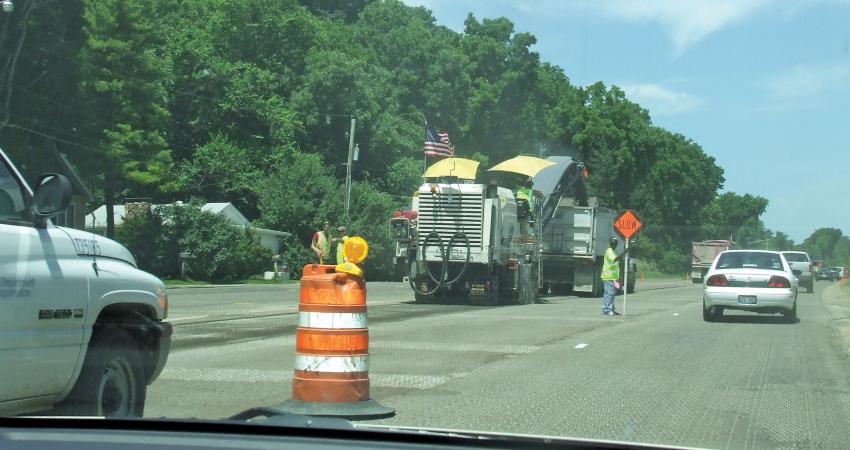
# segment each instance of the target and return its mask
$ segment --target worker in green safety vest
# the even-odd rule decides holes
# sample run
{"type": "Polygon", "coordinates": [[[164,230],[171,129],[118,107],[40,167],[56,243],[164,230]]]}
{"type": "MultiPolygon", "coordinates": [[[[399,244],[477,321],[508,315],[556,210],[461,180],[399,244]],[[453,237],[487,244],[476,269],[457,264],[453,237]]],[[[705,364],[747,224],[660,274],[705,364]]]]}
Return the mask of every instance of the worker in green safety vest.
{"type": "Polygon", "coordinates": [[[516,191],[515,198],[518,204],[522,202],[519,201],[524,201],[528,206],[528,216],[532,218],[534,213],[535,197],[535,193],[532,188],[533,186],[533,179],[529,176],[524,182],[523,186],[520,186],[516,191]]]}
{"type": "Polygon", "coordinates": [[[604,255],[603,263],[601,273],[601,279],[603,284],[604,290],[602,312],[605,315],[611,316],[620,315],[615,309],[614,300],[618,288],[614,282],[618,283],[620,272],[619,262],[629,250],[625,250],[618,255],[616,251],[618,244],[618,238],[612,237],[609,242],[609,246],[604,255]]]}

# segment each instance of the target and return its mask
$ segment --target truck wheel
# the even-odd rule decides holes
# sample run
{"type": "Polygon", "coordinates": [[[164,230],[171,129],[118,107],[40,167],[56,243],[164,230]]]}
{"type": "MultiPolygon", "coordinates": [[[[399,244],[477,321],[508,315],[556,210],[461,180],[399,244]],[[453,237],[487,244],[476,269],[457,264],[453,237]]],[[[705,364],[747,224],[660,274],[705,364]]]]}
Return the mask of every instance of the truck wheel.
{"type": "Polygon", "coordinates": [[[74,415],[117,417],[140,417],[143,413],[146,396],[146,386],[140,353],[131,336],[125,331],[117,329],[103,331],[94,337],[90,343],[80,375],[70,394],[59,406],[60,411],[74,415]]]}
{"type": "Polygon", "coordinates": [[[807,291],[807,293],[812,293],[814,290],[814,282],[810,280],[806,287],[807,291]]]}

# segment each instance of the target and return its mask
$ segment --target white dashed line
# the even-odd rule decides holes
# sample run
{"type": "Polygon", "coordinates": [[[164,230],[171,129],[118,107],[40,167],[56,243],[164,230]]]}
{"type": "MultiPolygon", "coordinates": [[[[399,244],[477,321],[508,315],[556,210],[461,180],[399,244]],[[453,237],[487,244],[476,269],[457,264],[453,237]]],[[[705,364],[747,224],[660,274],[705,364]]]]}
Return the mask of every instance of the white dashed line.
{"type": "Polygon", "coordinates": [[[589,345],[585,343],[579,343],[581,344],[577,344],[574,348],[579,349],[583,349],[589,345]]]}
{"type": "MultiPolygon", "coordinates": [[[[292,378],[292,372],[287,370],[230,369],[229,369],[211,368],[203,369],[165,369],[158,379],[165,380],[199,382],[230,383],[273,383],[290,382],[292,378]]],[[[379,374],[370,374],[370,385],[378,387],[417,389],[429,389],[440,386],[451,378],[447,376],[435,376],[412,374],[379,374]]]]}
{"type": "Polygon", "coordinates": [[[173,318],[169,318],[168,321],[171,322],[183,321],[187,320],[198,319],[209,317],[209,315],[199,315],[197,316],[190,316],[173,318]]]}

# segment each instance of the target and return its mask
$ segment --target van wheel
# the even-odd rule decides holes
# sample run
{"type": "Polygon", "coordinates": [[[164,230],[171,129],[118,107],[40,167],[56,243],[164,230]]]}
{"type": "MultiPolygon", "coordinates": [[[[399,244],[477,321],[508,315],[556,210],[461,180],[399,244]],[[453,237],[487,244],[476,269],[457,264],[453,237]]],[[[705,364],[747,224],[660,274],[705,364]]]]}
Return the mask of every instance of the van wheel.
{"type": "Polygon", "coordinates": [[[73,415],[116,417],[139,417],[143,414],[146,397],[146,388],[141,359],[138,349],[130,335],[121,329],[112,329],[102,331],[92,339],[79,377],[70,394],[59,406],[60,411],[73,415]]]}

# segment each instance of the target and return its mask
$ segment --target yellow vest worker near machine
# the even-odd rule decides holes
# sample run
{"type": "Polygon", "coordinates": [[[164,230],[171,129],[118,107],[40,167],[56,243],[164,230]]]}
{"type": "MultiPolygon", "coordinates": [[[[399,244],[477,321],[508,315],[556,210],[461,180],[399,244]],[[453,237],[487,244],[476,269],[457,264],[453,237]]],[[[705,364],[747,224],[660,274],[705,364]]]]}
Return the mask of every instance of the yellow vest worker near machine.
{"type": "Polygon", "coordinates": [[[625,250],[617,256],[616,249],[618,244],[618,240],[615,236],[610,239],[610,244],[604,255],[604,259],[601,274],[601,279],[603,283],[604,291],[603,299],[602,314],[610,316],[621,315],[615,311],[614,300],[618,287],[615,283],[618,284],[620,267],[619,262],[628,250],[625,250]]]}
{"type": "Polygon", "coordinates": [[[334,241],[337,242],[336,251],[336,261],[338,265],[345,263],[347,261],[345,257],[343,249],[345,243],[349,238],[347,235],[346,229],[343,225],[338,228],[339,237],[335,238],[334,241]]]}

